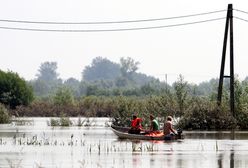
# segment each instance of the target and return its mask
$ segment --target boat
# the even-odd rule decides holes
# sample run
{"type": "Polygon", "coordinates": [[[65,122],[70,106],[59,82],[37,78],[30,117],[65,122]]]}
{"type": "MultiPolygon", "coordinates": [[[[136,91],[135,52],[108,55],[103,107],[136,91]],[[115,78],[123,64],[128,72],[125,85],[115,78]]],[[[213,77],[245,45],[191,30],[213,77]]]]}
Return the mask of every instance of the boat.
{"type": "Polygon", "coordinates": [[[127,127],[123,127],[112,125],[111,124],[111,128],[114,133],[121,139],[128,139],[145,140],[172,140],[183,139],[183,137],[181,133],[181,132],[172,139],[165,139],[164,135],[161,131],[156,133],[151,133],[147,134],[143,133],[139,134],[132,134],[128,133],[128,130],[131,129],[127,127]]]}

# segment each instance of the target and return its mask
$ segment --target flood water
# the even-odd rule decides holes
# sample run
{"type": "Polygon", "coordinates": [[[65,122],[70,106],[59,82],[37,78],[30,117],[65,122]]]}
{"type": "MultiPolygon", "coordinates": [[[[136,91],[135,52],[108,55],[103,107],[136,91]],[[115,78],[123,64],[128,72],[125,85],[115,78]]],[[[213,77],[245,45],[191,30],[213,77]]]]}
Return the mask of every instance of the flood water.
{"type": "MultiPolygon", "coordinates": [[[[87,120],[88,126],[56,127],[48,126],[49,118],[19,118],[14,120],[11,124],[6,124],[0,125],[0,168],[17,168],[21,167],[26,168],[39,168],[43,167],[48,168],[113,168],[148,168],[152,167],[161,168],[169,167],[184,168],[243,168],[248,167],[248,131],[237,131],[233,132],[227,131],[218,132],[210,131],[184,131],[185,136],[184,140],[170,142],[158,141],[139,141],[121,140],[113,133],[109,127],[110,121],[108,118],[91,118],[87,120]]],[[[75,126],[78,119],[72,118],[75,126]]]]}

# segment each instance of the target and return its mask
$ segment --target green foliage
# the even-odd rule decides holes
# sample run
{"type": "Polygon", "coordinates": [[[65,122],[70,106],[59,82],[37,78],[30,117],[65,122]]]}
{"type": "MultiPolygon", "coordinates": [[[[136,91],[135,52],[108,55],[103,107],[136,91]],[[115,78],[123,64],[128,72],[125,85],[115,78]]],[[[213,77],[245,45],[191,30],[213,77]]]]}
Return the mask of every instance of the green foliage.
{"type": "Polygon", "coordinates": [[[90,66],[86,66],[82,73],[83,79],[80,81],[71,77],[63,82],[58,78],[57,67],[57,62],[46,62],[42,63],[38,71],[39,71],[37,75],[38,78],[29,82],[33,88],[35,96],[40,97],[46,97],[53,96],[56,90],[61,87],[65,87],[70,88],[75,98],[79,98],[82,96],[97,95],[106,96],[119,95],[125,91],[126,95],[130,95],[134,93],[133,95],[143,95],[148,93],[144,93],[143,94],[141,90],[137,91],[133,91],[133,88],[138,88],[149,83],[151,84],[151,88],[155,88],[156,90],[154,93],[148,92],[152,94],[155,94],[159,92],[157,86],[161,84],[156,78],[140,73],[136,73],[139,63],[130,58],[131,57],[121,59],[122,65],[113,62],[105,58],[99,57],[95,57],[90,66]],[[122,67],[122,73],[120,72],[122,67]],[[119,92],[115,92],[119,89],[119,92]]]}
{"type": "Polygon", "coordinates": [[[122,57],[120,60],[121,70],[120,68],[122,76],[125,77],[129,78],[130,80],[131,75],[138,70],[138,65],[140,64],[139,62],[135,62],[131,57],[127,57],[127,58],[122,57]]]}
{"type": "Polygon", "coordinates": [[[82,73],[83,75],[83,79],[87,81],[92,81],[104,79],[102,80],[113,80],[119,76],[120,76],[120,66],[117,64],[112,62],[105,58],[99,57],[95,57],[97,58],[94,58],[90,66],[86,66],[82,73]]]}
{"type": "MultiPolygon", "coordinates": [[[[202,82],[197,86],[199,93],[198,95],[208,96],[212,93],[216,92],[218,89],[218,79],[211,79],[211,80],[203,82],[202,82]]],[[[216,97],[215,98],[216,100],[216,97]]]]}
{"type": "Polygon", "coordinates": [[[239,81],[235,81],[235,107],[236,117],[238,124],[241,129],[248,129],[248,84],[247,80],[246,80],[241,83],[239,81]]]}
{"type": "Polygon", "coordinates": [[[120,125],[124,126],[128,126],[130,125],[130,121],[131,117],[133,114],[137,114],[138,115],[142,113],[141,109],[138,108],[138,101],[133,98],[129,98],[121,96],[118,96],[120,97],[116,97],[113,101],[114,106],[115,104],[114,116],[118,121],[120,125]]]}
{"type": "Polygon", "coordinates": [[[113,112],[115,104],[113,104],[112,98],[106,97],[86,96],[88,97],[84,97],[81,101],[80,99],[79,107],[80,106],[82,111],[84,111],[84,116],[89,117],[95,117],[93,116],[102,117],[111,116],[113,112]]]}
{"type": "Polygon", "coordinates": [[[74,97],[70,89],[64,87],[60,87],[62,88],[59,88],[55,94],[54,98],[53,96],[53,101],[55,105],[67,105],[74,104],[74,97]]]}
{"type": "MultiPolygon", "coordinates": [[[[69,121],[65,116],[73,116],[96,117],[111,117],[116,119],[116,123],[123,126],[129,126],[133,114],[136,114],[143,119],[142,126],[149,125],[149,115],[152,114],[162,121],[167,115],[176,116],[178,108],[176,97],[171,93],[161,96],[150,96],[144,97],[128,96],[86,96],[73,105],[63,105],[55,106],[46,102],[35,102],[28,108],[21,109],[19,106],[15,112],[21,116],[25,115],[36,116],[61,116],[60,121],[53,121],[54,125],[68,125],[69,121]]],[[[221,108],[216,106],[216,101],[212,101],[208,98],[198,97],[192,97],[188,96],[188,105],[185,106],[184,113],[180,118],[178,126],[184,129],[205,129],[209,130],[214,129],[229,129],[238,127],[245,130],[248,126],[248,106],[243,103],[242,111],[238,111],[236,120],[232,117],[228,106],[224,104],[221,108]]]]}
{"type": "Polygon", "coordinates": [[[34,92],[36,96],[45,97],[52,95],[56,89],[62,86],[62,80],[58,78],[57,67],[57,62],[45,62],[40,65],[39,72],[37,75],[37,79],[35,80],[30,81],[30,83],[33,88],[34,92]]]}
{"type": "Polygon", "coordinates": [[[53,126],[58,126],[67,127],[71,125],[72,124],[69,118],[67,116],[66,118],[64,114],[61,114],[61,117],[58,119],[51,118],[50,121],[50,125],[53,126]]]}
{"type": "Polygon", "coordinates": [[[145,85],[141,87],[141,92],[145,94],[145,95],[149,95],[155,92],[155,89],[148,84],[145,85]]]}
{"type": "Polygon", "coordinates": [[[17,73],[9,72],[5,72],[0,70],[0,103],[4,104],[11,107],[12,108],[14,108],[19,105],[28,105],[33,99],[33,93],[32,88],[28,85],[27,84],[24,79],[20,78],[18,74],[17,73]]]}
{"type": "Polygon", "coordinates": [[[64,83],[64,86],[71,89],[72,92],[75,97],[79,98],[80,96],[80,81],[76,80],[78,79],[72,78],[67,79],[64,83]]]}
{"type": "Polygon", "coordinates": [[[234,95],[235,101],[234,99],[235,103],[235,109],[238,110],[240,109],[242,105],[241,106],[242,99],[243,87],[242,89],[241,83],[237,80],[235,80],[234,83],[234,95]]]}
{"type": "Polygon", "coordinates": [[[60,126],[62,126],[66,127],[71,125],[72,124],[69,118],[70,117],[61,116],[60,119],[60,126]]]}
{"type": "Polygon", "coordinates": [[[244,129],[247,130],[248,128],[248,113],[247,106],[245,111],[236,111],[237,115],[236,116],[237,122],[240,129],[244,129]]]}
{"type": "Polygon", "coordinates": [[[97,86],[95,85],[89,85],[88,87],[87,85],[86,92],[86,96],[94,95],[98,95],[99,90],[97,86]]]}
{"type": "Polygon", "coordinates": [[[9,113],[7,109],[5,108],[3,104],[0,104],[0,124],[9,123],[10,121],[9,113]]]}
{"type": "Polygon", "coordinates": [[[37,75],[38,79],[44,81],[49,82],[53,81],[57,81],[58,77],[58,73],[56,72],[57,70],[57,62],[46,62],[42,63],[38,71],[40,72],[37,75]]]}
{"type": "Polygon", "coordinates": [[[19,106],[12,112],[14,115],[21,116],[31,117],[35,116],[40,117],[58,117],[62,115],[64,112],[64,115],[72,117],[76,117],[80,115],[85,116],[84,111],[81,110],[79,104],[77,103],[73,104],[59,105],[55,105],[51,100],[47,100],[41,99],[43,100],[36,100],[26,107],[24,106],[19,106]]]}
{"type": "Polygon", "coordinates": [[[131,78],[133,82],[136,86],[142,86],[148,84],[149,84],[155,88],[156,88],[160,87],[159,88],[163,85],[159,80],[154,77],[145,75],[146,74],[140,73],[134,72],[136,73],[132,73],[131,78]]]}
{"type": "Polygon", "coordinates": [[[120,88],[123,87],[127,87],[128,86],[130,82],[127,78],[123,77],[119,77],[115,79],[115,85],[120,88]]]}
{"type": "MultiPolygon", "coordinates": [[[[223,94],[222,99],[222,108],[216,107],[216,103],[218,83],[218,79],[212,79],[208,82],[204,82],[197,85],[193,84],[189,84],[184,80],[181,74],[177,81],[171,86],[152,77],[137,72],[139,63],[130,58],[121,58],[120,64],[114,63],[105,58],[98,57],[93,60],[91,65],[86,67],[83,72],[83,80],[81,81],[71,78],[63,82],[58,77],[56,62],[45,62],[40,67],[37,80],[30,81],[34,89],[37,99],[27,107],[23,106],[17,106],[15,110],[11,111],[14,114],[22,116],[62,116],[59,120],[50,122],[53,124],[66,125],[70,125],[70,121],[66,116],[103,117],[112,117],[118,120],[119,124],[129,126],[131,117],[134,113],[143,119],[143,124],[149,124],[149,114],[155,115],[162,122],[163,118],[170,115],[180,119],[179,126],[188,129],[226,129],[238,127],[244,129],[248,129],[248,83],[246,80],[242,82],[235,80],[235,111],[237,112],[235,118],[231,116],[229,108],[230,95],[229,90],[230,84],[229,80],[224,80],[223,94]]],[[[15,85],[12,79],[7,79],[1,72],[0,81],[8,81],[5,83],[0,83],[0,91],[4,90],[5,92],[0,94],[0,101],[10,106],[10,100],[14,97],[12,92],[6,91],[4,85],[9,87],[15,85]]],[[[18,90],[15,86],[12,90],[18,90]]]]}
{"type": "Polygon", "coordinates": [[[187,111],[183,117],[181,119],[178,125],[178,127],[180,127],[186,129],[196,129],[205,130],[232,129],[237,127],[237,124],[235,119],[231,116],[230,111],[228,111],[225,107],[219,108],[218,106],[217,108],[215,103],[211,102],[207,101],[209,100],[198,99],[197,101],[191,102],[191,106],[187,111]]]}
{"type": "Polygon", "coordinates": [[[186,103],[188,94],[188,86],[186,80],[185,82],[182,75],[179,75],[178,81],[174,83],[174,86],[175,92],[177,103],[179,107],[178,116],[182,116],[184,113],[186,103]]]}
{"type": "Polygon", "coordinates": [[[50,125],[53,126],[60,126],[60,124],[59,120],[52,118],[50,120],[50,125]]]}
{"type": "Polygon", "coordinates": [[[30,81],[29,84],[31,85],[36,96],[41,97],[49,96],[49,90],[51,90],[50,85],[46,82],[42,80],[37,79],[37,80],[30,81]]]}

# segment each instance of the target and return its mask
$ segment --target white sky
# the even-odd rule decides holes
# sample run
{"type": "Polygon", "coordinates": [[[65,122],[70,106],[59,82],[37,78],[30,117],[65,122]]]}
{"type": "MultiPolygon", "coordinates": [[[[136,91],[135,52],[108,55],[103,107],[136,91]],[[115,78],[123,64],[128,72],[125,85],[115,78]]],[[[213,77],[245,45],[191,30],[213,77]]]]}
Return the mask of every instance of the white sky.
{"type": "MultiPolygon", "coordinates": [[[[58,72],[63,80],[72,77],[81,80],[81,72],[86,65],[90,65],[92,59],[98,56],[105,57],[114,62],[119,62],[120,57],[130,57],[141,63],[138,72],[157,77],[164,81],[164,74],[168,74],[168,83],[175,82],[179,74],[183,75],[187,81],[197,83],[219,76],[220,65],[223,42],[225,19],[216,21],[184,26],[158,29],[142,30],[133,31],[76,33],[54,32],[45,32],[10,30],[0,29],[0,69],[5,70],[11,70],[28,80],[35,78],[41,63],[47,61],[56,61],[58,64],[58,72]]],[[[91,1],[82,0],[0,0],[0,19],[60,22],[88,22],[134,20],[179,16],[227,9],[227,3],[233,3],[233,8],[241,10],[248,11],[248,0],[242,0],[231,1],[221,0],[189,0],[185,1],[173,0],[89,0],[91,1]]],[[[81,26],[79,25],[39,25],[23,24],[0,22],[0,26],[53,29],[105,29],[139,27],[165,25],[189,22],[222,17],[227,16],[225,12],[205,16],[172,20],[168,20],[161,22],[118,24],[81,26]]],[[[248,22],[234,19],[234,42],[235,74],[238,74],[241,80],[247,75],[246,70],[247,65],[248,22]]],[[[234,15],[242,18],[248,20],[248,14],[243,14],[234,10],[234,15]]],[[[228,67],[224,70],[228,76],[228,67]]],[[[226,59],[227,66],[230,59],[226,59]]]]}

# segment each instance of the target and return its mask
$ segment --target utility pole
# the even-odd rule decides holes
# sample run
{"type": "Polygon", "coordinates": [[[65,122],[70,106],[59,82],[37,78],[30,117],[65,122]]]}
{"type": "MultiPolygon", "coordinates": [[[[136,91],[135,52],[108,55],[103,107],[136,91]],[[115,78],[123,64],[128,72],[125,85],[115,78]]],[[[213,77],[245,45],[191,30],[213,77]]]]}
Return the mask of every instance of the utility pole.
{"type": "Polygon", "coordinates": [[[233,116],[235,117],[235,113],[234,106],[235,108],[234,95],[234,60],[233,35],[233,8],[232,4],[228,4],[225,29],[223,46],[222,57],[220,73],[219,82],[218,92],[217,103],[220,107],[222,99],[223,81],[224,78],[229,78],[230,80],[230,109],[233,116]],[[230,72],[229,76],[225,75],[224,74],[225,63],[226,51],[227,42],[228,34],[228,29],[230,32],[229,31],[230,45],[230,72]],[[230,31],[229,28],[229,24],[230,26],[230,31]]]}

